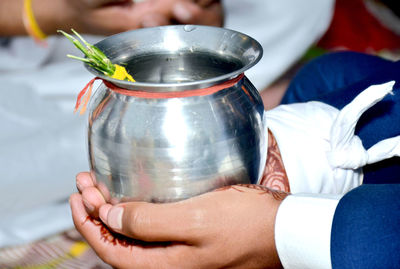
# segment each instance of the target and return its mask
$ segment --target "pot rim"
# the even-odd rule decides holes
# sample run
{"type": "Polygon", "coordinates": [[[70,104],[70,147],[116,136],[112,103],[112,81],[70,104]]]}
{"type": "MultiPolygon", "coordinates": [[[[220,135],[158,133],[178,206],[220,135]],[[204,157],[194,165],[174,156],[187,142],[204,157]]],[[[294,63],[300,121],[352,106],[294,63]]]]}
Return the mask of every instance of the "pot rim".
{"type": "Polygon", "coordinates": [[[263,52],[261,44],[251,37],[240,32],[220,27],[211,26],[189,25],[171,25],[157,27],[145,28],[129,31],[110,36],[95,44],[100,49],[114,62],[118,64],[119,58],[119,52],[124,52],[129,51],[131,57],[134,55],[157,53],[155,50],[159,49],[162,52],[169,52],[163,48],[168,46],[164,41],[170,36],[178,36],[178,38],[188,38],[182,41],[181,47],[182,51],[190,53],[195,45],[204,46],[197,52],[206,51],[211,51],[218,55],[225,53],[236,54],[237,58],[243,65],[239,68],[225,74],[201,80],[172,83],[131,82],[114,79],[107,76],[85,64],[86,68],[97,77],[110,82],[123,89],[138,91],[157,92],[174,92],[188,90],[207,88],[227,81],[235,78],[256,64],[261,59],[263,52]],[[209,33],[207,41],[200,37],[209,33]],[[151,44],[146,46],[146,42],[151,44]],[[150,51],[151,47],[155,51],[150,51]]]}

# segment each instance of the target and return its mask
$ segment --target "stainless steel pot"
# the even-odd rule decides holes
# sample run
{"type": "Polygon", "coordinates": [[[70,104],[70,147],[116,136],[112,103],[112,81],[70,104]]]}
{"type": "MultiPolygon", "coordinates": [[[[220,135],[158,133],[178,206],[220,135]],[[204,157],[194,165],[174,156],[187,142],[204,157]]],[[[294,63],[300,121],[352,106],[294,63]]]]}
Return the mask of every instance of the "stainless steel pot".
{"type": "Polygon", "coordinates": [[[86,66],[90,71],[104,80],[92,99],[90,106],[88,137],[90,165],[96,178],[116,199],[167,202],[188,198],[229,184],[244,183],[255,183],[260,179],[266,158],[265,134],[262,121],[264,108],[257,90],[242,73],[258,62],[262,55],[262,46],[248,35],[222,28],[186,25],[182,26],[168,26],[136,30],[111,36],[96,44],[114,62],[126,66],[129,73],[136,79],[136,83],[112,79],[86,66]]]}

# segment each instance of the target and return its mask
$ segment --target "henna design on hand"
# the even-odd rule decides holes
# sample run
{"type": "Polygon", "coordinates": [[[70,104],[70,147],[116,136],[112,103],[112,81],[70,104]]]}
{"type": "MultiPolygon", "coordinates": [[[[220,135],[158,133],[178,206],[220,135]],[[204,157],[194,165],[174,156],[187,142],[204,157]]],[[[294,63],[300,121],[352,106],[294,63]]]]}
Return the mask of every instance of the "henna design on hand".
{"type": "Polygon", "coordinates": [[[236,185],[229,185],[227,186],[221,187],[217,189],[213,190],[216,191],[223,191],[231,189],[233,189],[240,192],[244,192],[244,191],[237,188],[234,186],[238,186],[236,185]]]}
{"type": "Polygon", "coordinates": [[[268,130],[268,151],[265,169],[260,184],[266,187],[277,190],[288,192],[290,192],[289,182],[283,162],[282,158],[277,142],[274,137],[270,130],[268,130]]]}
{"type": "Polygon", "coordinates": [[[115,232],[111,230],[101,221],[88,215],[83,223],[84,224],[89,221],[100,228],[100,239],[106,243],[110,243],[114,246],[119,246],[128,248],[137,247],[163,247],[172,246],[175,242],[147,242],[140,240],[131,238],[115,232]]]}
{"type": "Polygon", "coordinates": [[[257,194],[262,195],[266,195],[264,194],[272,195],[275,200],[282,201],[289,193],[282,191],[269,188],[261,185],[249,184],[238,184],[234,185],[231,185],[222,187],[215,190],[216,191],[223,191],[227,190],[232,189],[239,192],[246,192],[243,190],[238,188],[238,186],[256,190],[257,190],[261,191],[257,194]]]}
{"type": "Polygon", "coordinates": [[[100,228],[101,240],[105,242],[110,243],[115,246],[119,245],[119,246],[131,248],[136,245],[140,244],[141,242],[137,240],[130,238],[112,231],[105,225],[99,220],[96,219],[90,216],[87,216],[83,224],[84,224],[88,221],[89,221],[100,228]]]}
{"type": "Polygon", "coordinates": [[[257,193],[261,195],[266,194],[271,195],[273,196],[275,200],[281,201],[290,193],[288,193],[284,191],[273,189],[270,188],[265,186],[252,184],[239,184],[236,186],[240,186],[245,187],[252,189],[258,190],[262,191],[259,193],[257,193]]]}

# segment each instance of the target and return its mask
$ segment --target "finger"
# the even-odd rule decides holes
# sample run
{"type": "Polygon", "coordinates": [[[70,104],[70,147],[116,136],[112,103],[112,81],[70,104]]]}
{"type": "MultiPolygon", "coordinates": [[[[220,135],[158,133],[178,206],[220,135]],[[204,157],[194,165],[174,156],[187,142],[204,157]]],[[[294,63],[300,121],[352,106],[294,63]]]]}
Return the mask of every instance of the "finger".
{"type": "Polygon", "coordinates": [[[110,192],[108,188],[103,182],[98,182],[96,186],[99,191],[105,200],[106,202],[110,202],[110,201],[112,198],[110,192]]]}
{"type": "Polygon", "coordinates": [[[179,264],[183,264],[191,252],[190,246],[175,244],[159,245],[161,244],[147,245],[134,240],[116,235],[110,232],[101,222],[91,218],[87,213],[84,207],[81,194],[73,194],[70,198],[70,204],[74,223],[76,228],[87,241],[101,259],[112,266],[119,268],[162,268],[167,264],[171,265],[176,264],[175,268],[179,268],[179,264]]]}
{"type": "Polygon", "coordinates": [[[159,14],[149,14],[144,16],[143,17],[141,23],[141,27],[154,27],[158,26],[167,25],[171,22],[169,20],[165,15],[159,14]]]}
{"type": "Polygon", "coordinates": [[[76,185],[79,192],[81,193],[85,188],[92,187],[96,184],[95,183],[89,172],[80,172],[76,177],[76,185]]]}
{"type": "Polygon", "coordinates": [[[172,9],[172,13],[175,19],[181,23],[192,23],[195,16],[200,12],[201,12],[201,8],[195,4],[193,3],[188,3],[180,1],[174,5],[172,9]]]}
{"type": "Polygon", "coordinates": [[[114,260],[113,256],[119,257],[119,255],[123,255],[125,251],[121,244],[117,244],[113,245],[112,235],[107,233],[107,231],[100,221],[91,218],[87,213],[84,207],[83,202],[81,195],[77,194],[73,194],[70,198],[70,205],[72,213],[73,221],[76,228],[83,236],[98,255],[100,257],[107,263],[114,266],[121,266],[121,264],[114,260]]]}
{"type": "Polygon", "coordinates": [[[81,194],[85,189],[93,187],[96,187],[103,197],[106,202],[109,202],[111,199],[111,195],[106,185],[102,182],[97,182],[96,178],[93,172],[80,172],[76,177],[76,182],[77,188],[81,194]]]}
{"type": "Polygon", "coordinates": [[[75,193],[71,195],[69,201],[71,208],[73,220],[75,224],[80,224],[77,226],[79,226],[86,222],[88,215],[83,205],[82,196],[79,194],[75,193]]]}
{"type": "Polygon", "coordinates": [[[98,189],[94,187],[88,187],[83,190],[82,195],[82,200],[85,207],[88,213],[92,216],[97,218],[99,213],[99,209],[102,205],[106,204],[106,200],[98,189]]]}
{"type": "Polygon", "coordinates": [[[118,5],[108,6],[104,8],[97,9],[91,13],[91,18],[87,18],[96,22],[93,27],[91,27],[87,30],[91,33],[105,35],[114,34],[125,31],[140,28],[141,18],[146,10],[146,6],[137,4],[133,5],[124,5],[126,6],[118,5]]]}
{"type": "Polygon", "coordinates": [[[100,219],[104,222],[102,223],[107,223],[107,219],[108,213],[112,207],[112,205],[110,204],[106,204],[102,205],[99,209],[99,215],[100,219]]]}
{"type": "Polygon", "coordinates": [[[222,5],[218,3],[212,3],[208,8],[203,8],[196,4],[191,2],[179,2],[172,8],[172,13],[175,19],[181,23],[192,24],[197,24],[217,26],[221,26],[223,22],[223,14],[222,5]]]}
{"type": "Polygon", "coordinates": [[[112,229],[117,232],[136,239],[151,242],[159,241],[160,242],[167,241],[182,242],[190,244],[197,243],[201,235],[199,228],[203,227],[202,217],[205,213],[201,206],[195,209],[191,208],[190,203],[184,202],[161,204],[157,204],[141,202],[131,202],[113,206],[101,208],[101,215],[107,225],[112,229]]]}

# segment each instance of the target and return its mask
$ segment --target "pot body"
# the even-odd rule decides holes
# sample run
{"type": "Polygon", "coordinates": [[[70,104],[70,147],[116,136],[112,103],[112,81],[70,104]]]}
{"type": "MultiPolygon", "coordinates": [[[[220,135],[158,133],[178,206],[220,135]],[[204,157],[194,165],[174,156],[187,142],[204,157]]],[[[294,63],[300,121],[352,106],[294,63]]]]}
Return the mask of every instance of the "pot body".
{"type": "MultiPolygon", "coordinates": [[[[266,157],[266,141],[263,122],[264,107],[258,91],[244,75],[232,85],[209,94],[168,98],[132,96],[116,92],[102,83],[92,99],[89,110],[88,144],[91,169],[98,183],[118,201],[135,200],[154,202],[169,202],[185,199],[227,185],[241,183],[256,183],[262,175],[266,157]]],[[[200,74],[199,86],[204,76],[200,70],[207,70],[207,79],[212,79],[213,74],[224,74],[233,70],[225,70],[226,65],[221,64],[221,55],[211,54],[201,61],[193,52],[185,52],[191,54],[189,58],[182,57],[182,52],[174,60],[159,60],[159,54],[146,54],[142,61],[136,58],[135,67],[142,71],[147,68],[149,77],[154,78],[151,71],[153,67],[159,72],[161,65],[168,63],[164,78],[157,81],[157,92],[171,92],[170,88],[175,92],[181,90],[175,86],[170,87],[167,81],[163,90],[162,86],[165,80],[173,74],[179,74],[191,82],[190,88],[195,87],[193,83],[200,74]],[[183,66],[181,60],[186,59],[183,66]],[[151,61],[144,60],[150,57],[151,61]]],[[[220,81],[215,81],[213,86],[225,85],[220,81]]],[[[135,78],[134,67],[129,70],[135,78]]],[[[175,76],[168,82],[175,82],[175,76]]],[[[224,57],[223,62],[231,63],[224,57]]],[[[166,58],[171,59],[171,54],[166,58]]]]}
{"type": "Polygon", "coordinates": [[[156,202],[174,201],[187,198],[225,185],[241,183],[256,183],[260,177],[265,159],[265,139],[263,123],[263,107],[257,91],[247,79],[243,79],[233,86],[210,95],[179,98],[139,98],[116,93],[102,84],[96,93],[89,118],[89,151],[91,168],[98,182],[103,182],[113,197],[156,202]]]}

